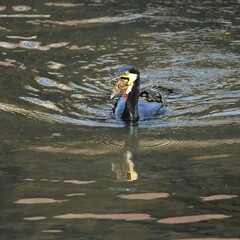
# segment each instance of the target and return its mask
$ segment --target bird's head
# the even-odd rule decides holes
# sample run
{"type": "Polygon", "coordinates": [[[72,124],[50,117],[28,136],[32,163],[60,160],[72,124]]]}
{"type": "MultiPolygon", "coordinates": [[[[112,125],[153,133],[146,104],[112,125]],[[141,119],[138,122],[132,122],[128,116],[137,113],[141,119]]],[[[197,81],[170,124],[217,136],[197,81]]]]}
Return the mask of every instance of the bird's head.
{"type": "Polygon", "coordinates": [[[139,72],[134,67],[130,66],[123,66],[118,70],[116,75],[113,79],[113,80],[117,80],[117,82],[113,91],[111,95],[111,99],[117,95],[119,93],[123,94],[124,98],[126,99],[128,98],[128,94],[131,92],[136,80],[139,80],[139,72]]]}

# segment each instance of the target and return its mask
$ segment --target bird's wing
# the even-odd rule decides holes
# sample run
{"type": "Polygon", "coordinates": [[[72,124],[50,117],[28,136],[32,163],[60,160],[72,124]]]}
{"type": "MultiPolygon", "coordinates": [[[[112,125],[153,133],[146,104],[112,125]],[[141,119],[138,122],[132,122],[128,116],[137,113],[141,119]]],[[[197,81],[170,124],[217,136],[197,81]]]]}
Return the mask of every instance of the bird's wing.
{"type": "Polygon", "coordinates": [[[155,86],[151,86],[153,87],[146,87],[141,90],[139,95],[140,99],[144,100],[148,102],[162,102],[163,99],[160,89],[159,89],[155,86]]]}

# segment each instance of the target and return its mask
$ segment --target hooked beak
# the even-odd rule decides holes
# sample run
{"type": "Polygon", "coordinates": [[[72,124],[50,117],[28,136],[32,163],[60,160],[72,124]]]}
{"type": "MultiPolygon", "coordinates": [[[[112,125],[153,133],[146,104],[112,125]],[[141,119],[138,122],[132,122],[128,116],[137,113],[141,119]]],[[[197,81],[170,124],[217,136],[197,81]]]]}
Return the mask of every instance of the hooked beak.
{"type": "Polygon", "coordinates": [[[118,94],[121,93],[125,93],[128,86],[128,79],[120,77],[119,78],[114,78],[114,80],[116,79],[117,81],[117,82],[114,89],[113,90],[110,98],[112,99],[113,98],[118,94]]]}
{"type": "Polygon", "coordinates": [[[128,95],[131,92],[134,82],[137,78],[137,74],[126,72],[124,72],[112,79],[114,80],[117,80],[117,82],[113,91],[111,95],[111,99],[117,95],[118,94],[122,92],[126,100],[128,95]]]}
{"type": "Polygon", "coordinates": [[[119,90],[115,88],[112,92],[110,99],[113,99],[120,91],[119,90]]]}

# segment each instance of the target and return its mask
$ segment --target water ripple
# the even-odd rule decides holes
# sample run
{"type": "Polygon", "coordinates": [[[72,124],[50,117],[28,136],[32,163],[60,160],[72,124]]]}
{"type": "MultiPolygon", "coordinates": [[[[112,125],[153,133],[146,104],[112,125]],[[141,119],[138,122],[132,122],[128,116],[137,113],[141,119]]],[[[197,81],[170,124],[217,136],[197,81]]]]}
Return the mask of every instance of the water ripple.
{"type": "MultiPolygon", "coordinates": [[[[47,23],[58,25],[73,26],[91,24],[102,24],[120,22],[126,22],[135,20],[143,18],[143,15],[141,14],[132,14],[130,15],[122,16],[104,17],[95,18],[91,19],[73,20],[62,21],[44,20],[37,20],[33,22],[28,22],[35,24],[42,23],[46,24],[47,23]]],[[[0,15],[0,17],[3,17],[3,15],[0,15]]]]}
{"type": "Polygon", "coordinates": [[[67,91],[71,91],[74,89],[64,84],[58,83],[58,82],[53,80],[49,78],[43,77],[35,77],[35,79],[37,82],[39,84],[45,87],[57,88],[63,90],[67,91]]]}
{"type": "Polygon", "coordinates": [[[54,229],[50,229],[48,230],[42,230],[43,233],[62,233],[63,231],[64,230],[54,229]]]}
{"type": "Polygon", "coordinates": [[[23,49],[35,49],[45,51],[50,50],[52,48],[59,48],[67,46],[69,44],[68,42],[54,43],[43,46],[41,46],[41,42],[33,41],[21,41],[18,43],[0,42],[0,47],[10,49],[22,48],[23,49]]]}
{"type": "Polygon", "coordinates": [[[10,36],[6,36],[7,38],[14,39],[22,39],[27,40],[36,39],[37,38],[36,34],[35,36],[28,36],[30,37],[22,36],[12,36],[8,35],[10,36]]]}
{"type": "Polygon", "coordinates": [[[174,217],[158,220],[158,223],[167,224],[181,224],[197,222],[204,221],[212,220],[217,219],[223,219],[231,217],[232,216],[229,216],[221,214],[203,214],[201,215],[186,216],[178,217],[174,217]]]}
{"type": "Polygon", "coordinates": [[[23,5],[19,6],[21,5],[17,6],[12,6],[13,11],[21,12],[28,11],[32,9],[30,6],[25,6],[23,5]]]}
{"type": "Polygon", "coordinates": [[[122,194],[117,196],[124,199],[133,200],[150,200],[162,198],[166,198],[170,196],[170,194],[168,193],[139,193],[135,194],[122,194]]]}
{"type": "Polygon", "coordinates": [[[131,213],[125,213],[107,214],[97,214],[89,213],[73,214],[69,213],[69,214],[58,215],[53,217],[53,218],[64,219],[102,219],[117,220],[134,221],[153,220],[149,214],[131,213]]]}
{"type": "Polygon", "coordinates": [[[6,8],[6,6],[0,6],[0,11],[4,11],[6,8]]]}
{"type": "Polygon", "coordinates": [[[239,196],[237,195],[231,195],[221,194],[217,194],[219,195],[215,195],[204,197],[202,197],[202,200],[205,201],[210,201],[223,200],[236,198],[239,196]]]}
{"type": "Polygon", "coordinates": [[[42,107],[56,111],[61,113],[64,111],[62,110],[56,106],[53,102],[48,101],[44,101],[37,98],[27,97],[19,97],[20,99],[34,104],[42,107]]]}
{"type": "Polygon", "coordinates": [[[0,18],[48,18],[52,16],[48,14],[0,14],[0,18]]]}
{"type": "MultiPolygon", "coordinates": [[[[76,9],[81,10],[86,8],[90,5],[80,3],[48,2],[43,4],[50,14],[1,14],[0,17],[18,17],[33,18],[24,20],[21,24],[28,26],[34,24],[44,27],[44,31],[50,33],[47,38],[43,39],[42,34],[36,30],[33,34],[14,31],[12,35],[5,36],[12,42],[2,40],[0,47],[7,51],[3,54],[18,55],[14,57],[2,59],[0,65],[4,67],[18,68],[23,75],[31,73],[35,75],[35,82],[23,80],[22,94],[14,97],[29,103],[29,108],[22,109],[22,113],[27,109],[31,112],[30,116],[50,122],[58,122],[62,124],[86,125],[91,126],[124,126],[123,122],[116,122],[112,115],[113,102],[108,99],[113,86],[109,86],[108,75],[112,75],[117,68],[123,64],[134,64],[141,70],[142,86],[161,85],[172,87],[176,90],[175,94],[165,96],[167,104],[164,114],[157,119],[139,121],[139,126],[149,128],[183,126],[213,126],[231,124],[238,124],[239,112],[239,56],[228,45],[238,40],[235,24],[224,16],[218,16],[223,9],[212,8],[209,10],[206,6],[202,9],[193,4],[187,11],[186,15],[182,14],[177,7],[172,7],[165,4],[150,4],[141,12],[128,6],[128,11],[118,10],[111,17],[104,12],[100,15],[84,15],[80,18],[71,13],[76,9]],[[128,28],[115,28],[116,24],[134,23],[142,28],[129,32],[128,28]],[[22,63],[18,62],[19,56],[22,52],[27,53],[31,62],[23,58],[22,63]],[[197,17],[203,10],[208,13],[205,19],[197,17]],[[65,17],[60,19],[58,11],[66,11],[65,17]],[[43,109],[60,112],[57,114],[45,113],[43,109]],[[34,105],[42,107],[41,113],[35,111],[34,105]],[[74,27],[85,26],[77,31],[69,31],[74,27]],[[64,54],[60,51],[54,51],[58,48],[64,49],[64,54]],[[110,31],[108,35],[102,34],[105,30],[110,31]],[[52,49],[51,53],[41,52],[52,49]],[[218,46],[219,44],[224,47],[222,51],[218,46]],[[216,14],[210,18],[210,12],[216,14]],[[213,28],[211,30],[208,24],[212,24],[213,28]],[[52,33],[53,25],[57,26],[52,33]],[[89,33],[86,37],[86,28],[89,33]],[[65,35],[60,33],[66,31],[65,35]],[[54,79],[49,78],[50,74],[54,79]],[[48,42],[44,46],[43,42],[48,42]]],[[[21,112],[22,107],[9,101],[9,105],[21,112]]],[[[234,10],[233,5],[225,14],[229,14],[234,10]]],[[[19,11],[24,11],[24,6],[18,6],[19,11]]],[[[4,11],[6,7],[1,5],[0,10],[4,11]]],[[[106,3],[96,3],[103,7],[106,3]]]]}
{"type": "Polygon", "coordinates": [[[81,3],[79,4],[75,3],[77,4],[73,3],[65,3],[55,2],[57,3],[52,2],[43,3],[47,6],[60,7],[76,7],[85,5],[81,3]]]}
{"type": "Polygon", "coordinates": [[[64,202],[69,200],[63,199],[65,200],[59,200],[48,198],[28,198],[24,199],[20,199],[14,202],[17,204],[46,204],[59,203],[64,202]]]}
{"type": "Polygon", "coordinates": [[[34,216],[32,217],[26,217],[22,219],[24,220],[31,221],[35,221],[44,220],[47,218],[43,216],[34,216]]]}

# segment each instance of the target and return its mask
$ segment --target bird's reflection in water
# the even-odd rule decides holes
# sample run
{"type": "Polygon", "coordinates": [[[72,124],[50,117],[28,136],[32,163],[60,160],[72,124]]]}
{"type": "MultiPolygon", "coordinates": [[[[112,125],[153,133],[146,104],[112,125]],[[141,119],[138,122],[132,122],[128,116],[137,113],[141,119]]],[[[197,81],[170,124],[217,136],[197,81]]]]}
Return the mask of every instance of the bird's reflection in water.
{"type": "Polygon", "coordinates": [[[123,152],[123,156],[122,160],[112,162],[112,171],[115,173],[117,181],[134,181],[138,179],[138,173],[135,171],[134,166],[134,162],[138,161],[139,155],[139,151],[138,130],[138,126],[136,125],[128,125],[125,127],[125,131],[124,142],[125,142],[123,152]]]}

